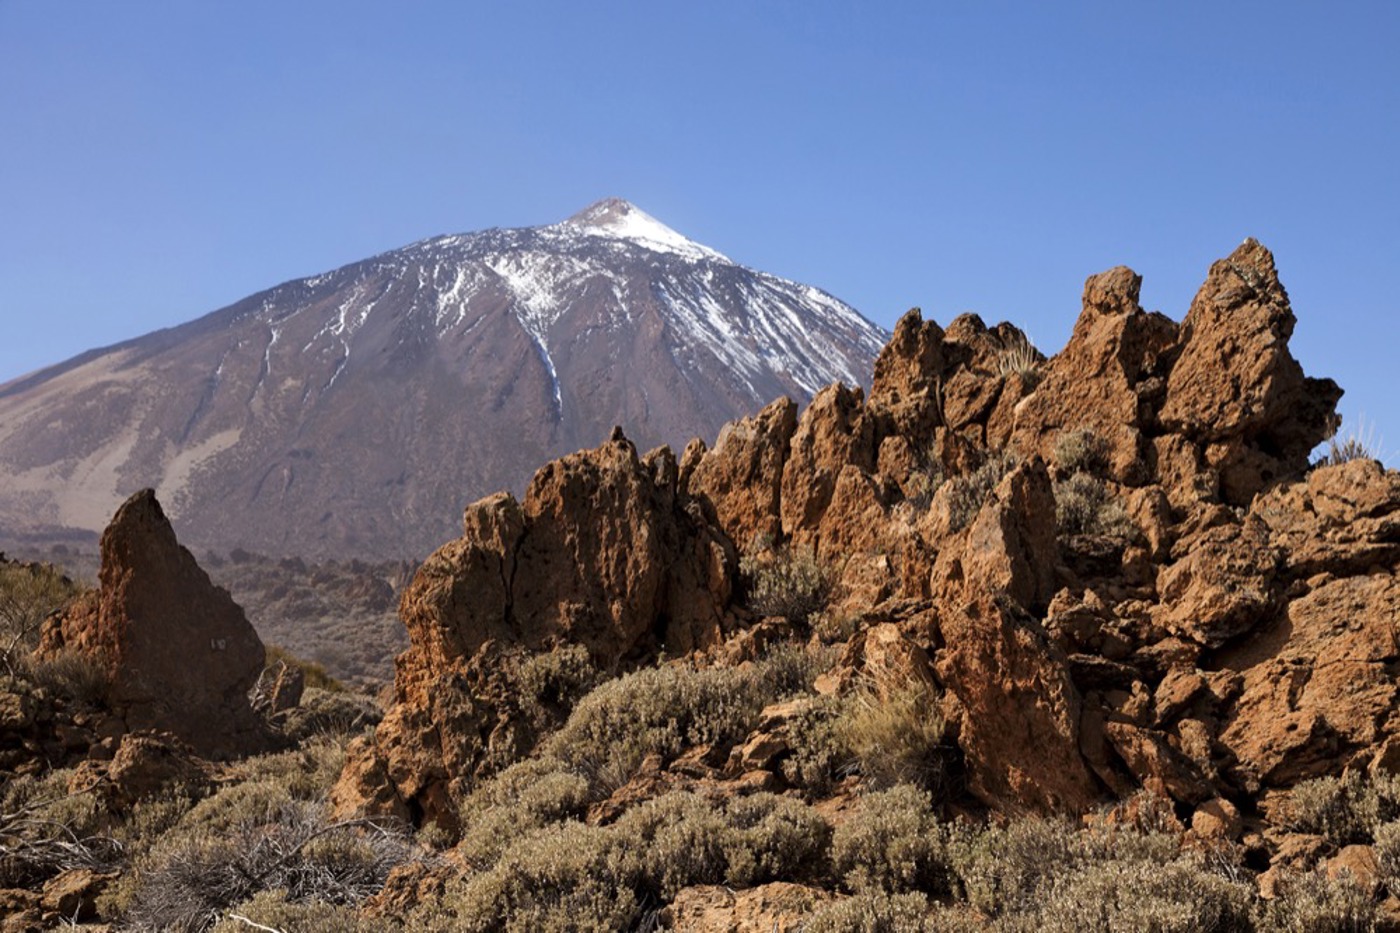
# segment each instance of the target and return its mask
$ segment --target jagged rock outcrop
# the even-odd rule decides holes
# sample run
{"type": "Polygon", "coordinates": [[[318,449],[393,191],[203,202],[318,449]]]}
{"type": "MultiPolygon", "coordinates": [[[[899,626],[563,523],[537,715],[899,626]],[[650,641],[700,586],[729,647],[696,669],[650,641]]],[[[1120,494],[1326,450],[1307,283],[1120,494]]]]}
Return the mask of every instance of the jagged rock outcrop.
{"type": "Polygon", "coordinates": [[[334,798],[342,810],[369,809],[449,822],[451,792],[527,751],[532,738],[510,679],[511,656],[565,644],[583,645],[598,668],[610,671],[665,650],[681,654],[719,642],[734,580],[734,553],[724,536],[707,522],[700,507],[677,492],[678,468],[668,449],[642,457],[617,430],[602,446],[549,463],[536,474],[522,504],[508,494],[492,496],[466,508],[463,537],[440,548],[424,564],[404,594],[400,611],[412,644],[396,663],[395,704],[377,731],[374,744],[360,743],[334,798]]]}
{"type": "MultiPolygon", "coordinates": [[[[641,458],[621,439],[545,467],[522,505],[503,495],[469,508],[466,534],[427,562],[401,607],[414,645],[399,661],[396,705],[374,743],[354,755],[337,796],[343,808],[391,808],[419,819],[450,808],[434,803],[535,741],[511,710],[501,673],[510,652],[577,642],[608,669],[715,643],[746,614],[733,603],[733,554],[762,542],[811,548],[836,582],[831,612],[856,628],[822,690],[840,692],[900,677],[919,680],[959,749],[965,789],[980,803],[1007,812],[1074,812],[1146,788],[1175,802],[1183,825],[1228,826],[1257,796],[1321,774],[1400,763],[1395,619],[1400,613],[1400,475],[1368,460],[1308,470],[1307,455],[1335,422],[1336,384],[1306,377],[1286,346],[1295,320],[1267,249],[1251,240],[1214,266],[1181,325],[1138,306],[1140,277],[1122,267],[1089,278],[1071,342],[1050,360],[1025,345],[1021,331],[964,314],[944,328],[910,311],[878,359],[870,395],[837,384],[819,392],[802,416],[785,400],[727,428],[713,448],[693,442],[678,465],[667,451],[641,458]],[[1102,453],[1072,463],[1060,446],[1070,433],[1096,438],[1102,453]],[[890,663],[885,644],[920,663],[890,663]]],[[[728,752],[768,767],[785,751],[757,732],[728,752]]],[[[745,651],[712,650],[696,663],[720,663],[745,651]]]]}
{"type": "Polygon", "coordinates": [[[1251,238],[1227,258],[1215,263],[1181,324],[1180,354],[1168,377],[1160,419],[1163,426],[1202,447],[1207,468],[1218,477],[1221,497],[1232,505],[1247,505],[1253,495],[1278,480],[1297,476],[1307,464],[1308,454],[1334,426],[1334,408],[1342,393],[1331,379],[1307,379],[1286,346],[1296,321],[1269,251],[1251,238]]]}
{"type": "Polygon", "coordinates": [[[40,658],[75,652],[97,667],[104,683],[105,701],[120,721],[123,731],[158,730],[171,732],[204,756],[224,757],[249,751],[263,744],[262,727],[247,698],[263,667],[266,651],[252,626],[226,591],[212,584],[189,551],[180,545],[152,490],[146,489],[131,496],[118,510],[101,539],[101,565],[98,591],[46,625],[39,649],[40,658]]]}

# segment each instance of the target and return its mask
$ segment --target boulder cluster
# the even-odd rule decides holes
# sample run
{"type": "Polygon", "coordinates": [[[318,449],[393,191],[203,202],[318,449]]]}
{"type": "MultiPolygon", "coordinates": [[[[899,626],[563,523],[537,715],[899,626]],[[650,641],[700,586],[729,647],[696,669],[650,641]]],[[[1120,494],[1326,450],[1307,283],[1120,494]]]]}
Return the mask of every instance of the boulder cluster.
{"type": "Polygon", "coordinates": [[[925,681],[960,753],[970,801],[1006,813],[1079,813],[1146,788],[1172,801],[1183,816],[1266,811],[1272,794],[1313,776],[1400,767],[1395,666],[1400,659],[1400,475],[1366,459],[1309,469],[1309,453],[1336,428],[1336,383],[1306,377],[1287,347],[1295,320],[1269,251],[1251,239],[1213,267],[1181,324],[1138,306],[1140,276],[1122,267],[1089,278],[1070,344],[1047,360],[1013,327],[963,315],[944,328],[911,310],[879,357],[870,394],[838,384],[821,391],[804,411],[785,398],[723,429],[712,449],[695,440],[677,460],[665,447],[641,456],[623,436],[544,466],[521,501],[497,494],[466,509],[464,535],[429,557],[401,601],[411,646],[398,660],[393,707],[373,738],[355,746],[334,798],[345,812],[385,812],[451,824],[449,801],[484,776],[527,753],[537,739],[505,675],[510,655],[576,643],[606,672],[689,653],[695,663],[723,663],[760,622],[744,603],[738,557],[781,548],[812,554],[836,580],[827,616],[849,619],[852,634],[826,687],[841,691],[899,657],[900,677],[925,681]]]}

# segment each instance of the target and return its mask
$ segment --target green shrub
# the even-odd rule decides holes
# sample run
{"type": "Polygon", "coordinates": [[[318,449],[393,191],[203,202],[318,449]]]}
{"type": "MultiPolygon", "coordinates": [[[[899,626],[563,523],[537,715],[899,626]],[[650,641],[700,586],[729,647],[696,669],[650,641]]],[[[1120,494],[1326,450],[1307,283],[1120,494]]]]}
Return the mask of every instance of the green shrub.
{"type": "Polygon", "coordinates": [[[765,685],[769,694],[775,699],[811,693],[818,677],[830,670],[838,659],[839,652],[828,647],[795,640],[786,640],[770,645],[757,661],[757,678],[765,685]]]}
{"type": "Polygon", "coordinates": [[[640,670],[606,682],[578,703],[564,726],[545,743],[544,753],[588,775],[595,792],[604,796],[628,781],[648,754],[671,758],[686,748],[706,744],[727,748],[748,735],[763,707],[774,698],[771,689],[752,669],[696,669],[675,665],[640,670]]]}
{"type": "Polygon", "coordinates": [[[634,858],[629,856],[616,832],[571,821],[553,825],[516,839],[491,869],[451,883],[441,898],[419,906],[407,918],[408,929],[447,933],[534,933],[548,929],[593,933],[631,929],[643,912],[635,893],[639,881],[634,858]]]}
{"type": "Polygon", "coordinates": [[[1282,878],[1275,899],[1256,903],[1255,922],[1258,933],[1370,933],[1380,928],[1381,911],[1369,894],[1350,878],[1330,880],[1322,872],[1307,872],[1282,878]]]}
{"type": "Polygon", "coordinates": [[[294,798],[285,784],[274,780],[263,779],[231,784],[193,805],[179,820],[174,834],[190,837],[225,834],[245,825],[264,825],[274,820],[281,812],[294,803],[294,798]]]}
{"type": "Polygon", "coordinates": [[[1084,472],[1077,472],[1054,484],[1058,532],[1062,535],[1095,535],[1128,539],[1137,535],[1137,529],[1122,504],[1103,481],[1084,472]]]}
{"type": "Polygon", "coordinates": [[[1392,820],[1379,825],[1374,832],[1374,840],[1381,881],[1392,894],[1400,892],[1400,820],[1392,820]]]}
{"type": "Polygon", "coordinates": [[[1284,822],[1287,828],[1300,832],[1322,835],[1338,847],[1355,843],[1369,843],[1380,825],[1400,818],[1400,777],[1387,774],[1369,777],[1354,771],[1343,777],[1327,777],[1301,782],[1292,789],[1285,809],[1284,822]]]}
{"type": "Polygon", "coordinates": [[[299,800],[322,800],[339,778],[345,762],[345,749],[351,737],[343,734],[317,732],[291,750],[254,756],[237,763],[235,774],[241,781],[270,781],[284,786],[292,797],[299,800]]]}
{"type": "Polygon", "coordinates": [[[353,737],[376,725],[382,720],[383,712],[372,698],[361,694],[317,688],[307,688],[298,706],[285,712],[281,727],[281,733],[291,741],[298,744],[317,736],[353,737]]]}
{"type": "Polygon", "coordinates": [[[926,924],[928,913],[928,902],[922,894],[910,893],[892,895],[877,891],[866,891],[819,906],[806,920],[802,928],[803,933],[931,933],[934,928],[926,924]]]}
{"type": "Polygon", "coordinates": [[[588,780],[553,758],[534,758],[512,765],[477,787],[462,804],[458,818],[464,832],[456,851],[476,870],[491,868],[513,839],[556,822],[583,816],[590,798],[588,780]]]}
{"type": "Polygon", "coordinates": [[[634,875],[643,886],[642,893],[670,901],[680,889],[694,885],[723,883],[736,887],[747,887],[771,881],[820,876],[830,838],[830,828],[811,808],[797,800],[766,793],[717,802],[689,792],[674,792],[646,802],[627,812],[614,827],[622,845],[635,858],[634,875]]]}
{"type": "Polygon", "coordinates": [[[1083,841],[1070,824],[1057,821],[1024,818],[1003,827],[992,826],[982,829],[957,826],[949,835],[946,851],[954,886],[972,907],[990,916],[1016,911],[1034,903],[1038,890],[1058,872],[1071,870],[1084,860],[1083,841]]]}
{"type": "Polygon", "coordinates": [[[1110,464],[1110,449],[1108,443],[1094,431],[1086,429],[1075,429],[1061,432],[1057,437],[1052,450],[1052,456],[1059,473],[1066,476],[1081,472],[1096,477],[1106,477],[1110,464]]]}
{"type": "Polygon", "coordinates": [[[740,562],[740,571],[747,595],[747,605],[756,615],[781,617],[796,625],[806,625],[811,617],[827,607],[835,580],[831,569],[819,561],[809,546],[790,547],[783,545],[756,556],[744,556],[740,562]]]}
{"type": "Polygon", "coordinates": [[[950,531],[959,531],[970,524],[1002,479],[1016,467],[1019,461],[1010,453],[998,451],[991,453],[981,466],[970,473],[957,476],[947,482],[944,495],[948,511],[950,531]]]}
{"type": "Polygon", "coordinates": [[[862,797],[855,813],[835,829],[832,841],[832,868],[848,890],[898,893],[910,891],[941,892],[949,889],[945,834],[939,825],[926,792],[913,786],[903,785],[862,797]]]}
{"type": "Polygon", "coordinates": [[[250,899],[227,910],[220,921],[212,927],[211,933],[251,933],[258,928],[249,924],[257,924],[264,928],[282,931],[314,931],[321,933],[386,933],[403,929],[390,921],[360,916],[354,908],[317,901],[309,902],[288,902],[285,890],[271,890],[259,893],[250,899]]]}
{"type": "Polygon", "coordinates": [[[45,564],[12,563],[0,558],[0,667],[13,674],[18,671],[22,661],[37,644],[41,626],[45,619],[68,606],[81,593],[81,588],[56,568],[45,564]]]}
{"type": "Polygon", "coordinates": [[[815,697],[808,706],[788,720],[787,737],[790,751],[781,764],[785,778],[813,798],[827,796],[838,781],[856,768],[855,755],[847,743],[841,724],[842,700],[832,696],[815,697]]]}
{"type": "Polygon", "coordinates": [[[522,704],[540,727],[552,725],[605,678],[593,663],[586,648],[581,645],[564,645],[547,652],[530,655],[516,664],[513,676],[522,704]]]}
{"type": "Polygon", "coordinates": [[[727,881],[734,886],[748,887],[779,880],[793,880],[817,877],[824,872],[832,833],[830,825],[808,806],[793,798],[766,793],[731,799],[726,806],[726,818],[733,831],[727,850],[727,881]]]}
{"type": "Polygon", "coordinates": [[[1149,860],[1111,859],[1087,863],[1077,870],[1058,876],[1039,900],[1030,925],[1043,933],[1079,933],[1088,929],[1108,933],[1136,933],[1149,930],[1155,933],[1195,933],[1199,931],[1249,931],[1252,888],[1208,870],[1200,859],[1180,858],[1165,864],[1149,860]]]}

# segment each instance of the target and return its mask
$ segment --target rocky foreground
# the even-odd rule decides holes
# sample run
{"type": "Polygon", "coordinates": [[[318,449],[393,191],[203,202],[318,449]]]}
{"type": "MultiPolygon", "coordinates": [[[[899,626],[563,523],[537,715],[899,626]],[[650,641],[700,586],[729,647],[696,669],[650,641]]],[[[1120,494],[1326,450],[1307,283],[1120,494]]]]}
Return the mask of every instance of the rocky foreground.
{"type": "Polygon", "coordinates": [[[47,624],[33,667],[84,658],[97,672],[87,705],[10,677],[1,765],[15,775],[0,830],[17,929],[58,916],[61,892],[78,886],[77,913],[132,926],[237,929],[238,917],[283,928],[824,930],[1021,929],[1383,929],[1400,922],[1400,642],[1400,474],[1362,456],[1309,466],[1309,453],[1336,429],[1337,384],[1305,376],[1287,348],[1295,319],[1268,250],[1251,240],[1214,266],[1181,324],[1138,307],[1139,276],[1122,267],[1090,278],[1070,344],[1047,360],[1013,327],[963,315],[944,328],[910,311],[877,361],[871,393],[833,384],[801,412],[785,398],[722,430],[714,446],[639,453],[623,435],[542,467],[522,500],[500,493],[466,509],[463,534],[425,561],[400,603],[411,647],[398,658],[392,701],[374,730],[307,729],[316,718],[360,722],[322,695],[310,710],[288,665],[268,673],[248,622],[180,547],[149,493],[128,501],[104,536],[101,587],[47,624]],[[15,817],[57,782],[93,799],[90,839],[138,838],[133,815],[167,800],[165,856],[93,855],[86,865],[25,866],[22,844],[37,845],[15,817]],[[171,867],[219,849],[194,829],[236,825],[257,852],[313,819],[364,883],[310,885],[288,867],[307,854],[310,836],[221,902],[171,867]],[[285,775],[292,755],[315,781],[248,790],[248,773],[285,775]]]}

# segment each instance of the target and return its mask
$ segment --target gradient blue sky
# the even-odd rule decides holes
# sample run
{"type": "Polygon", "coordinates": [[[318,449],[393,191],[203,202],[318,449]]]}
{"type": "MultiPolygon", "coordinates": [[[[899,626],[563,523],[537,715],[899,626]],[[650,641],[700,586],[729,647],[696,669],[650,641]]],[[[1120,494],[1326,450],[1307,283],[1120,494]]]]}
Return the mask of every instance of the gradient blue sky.
{"type": "Polygon", "coordinates": [[[1363,417],[1393,464],[1400,449],[1400,313],[1400,51],[1400,3],[1213,3],[419,2],[91,2],[0,0],[0,381],[89,349],[193,318],[289,278],[316,273],[435,234],[554,222],[604,196],[618,195],[742,263],[824,287],[887,328],[912,304],[943,323],[964,310],[1019,323],[1050,353],[1068,338],[1086,276],[1122,262],[1145,276],[1143,304],[1180,319],[1212,262],[1252,234],[1274,250],[1299,320],[1292,347],[1310,374],[1334,376],[1348,391],[1341,408],[1349,425],[1363,417]]]}

